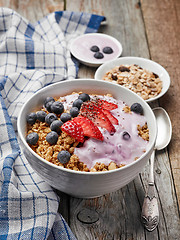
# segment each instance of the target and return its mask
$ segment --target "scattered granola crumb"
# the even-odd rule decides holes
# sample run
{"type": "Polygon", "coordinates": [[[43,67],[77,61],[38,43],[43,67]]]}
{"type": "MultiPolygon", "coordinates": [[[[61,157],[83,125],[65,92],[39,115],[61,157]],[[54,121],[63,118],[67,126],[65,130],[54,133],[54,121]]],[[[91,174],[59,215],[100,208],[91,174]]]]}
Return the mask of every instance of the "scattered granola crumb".
{"type": "Polygon", "coordinates": [[[130,107],[126,105],[123,109],[123,111],[127,113],[131,113],[131,111],[130,107]]]}

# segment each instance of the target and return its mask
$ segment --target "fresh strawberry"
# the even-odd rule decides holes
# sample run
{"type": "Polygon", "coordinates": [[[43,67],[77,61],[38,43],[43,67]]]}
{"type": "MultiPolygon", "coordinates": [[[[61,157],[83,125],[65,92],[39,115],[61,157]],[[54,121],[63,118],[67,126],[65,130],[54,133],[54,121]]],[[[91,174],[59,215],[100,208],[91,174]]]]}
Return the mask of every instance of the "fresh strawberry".
{"type": "Polygon", "coordinates": [[[65,132],[69,135],[74,138],[78,141],[80,142],[84,142],[84,135],[83,130],[81,126],[82,125],[80,125],[74,121],[72,120],[70,120],[66,122],[61,126],[61,130],[65,132]]]}
{"type": "Polygon", "coordinates": [[[118,119],[114,117],[111,113],[111,112],[106,109],[102,109],[102,111],[108,118],[112,124],[117,125],[118,125],[118,119]]]}
{"type": "Polygon", "coordinates": [[[99,126],[106,129],[111,133],[113,133],[115,132],[115,128],[114,127],[106,115],[102,112],[100,108],[95,105],[93,101],[91,102],[84,102],[81,107],[80,113],[79,115],[83,116],[88,118],[98,126],[99,126]]]}
{"type": "Polygon", "coordinates": [[[109,111],[114,109],[118,108],[118,105],[111,102],[105,101],[107,100],[98,99],[97,102],[97,104],[99,108],[109,110],[109,111]]]}
{"type": "Polygon", "coordinates": [[[84,133],[84,136],[92,137],[93,138],[103,141],[103,136],[101,132],[97,126],[89,119],[87,117],[79,116],[77,117],[76,117],[72,120],[74,121],[81,125],[82,128],[84,133]]]}

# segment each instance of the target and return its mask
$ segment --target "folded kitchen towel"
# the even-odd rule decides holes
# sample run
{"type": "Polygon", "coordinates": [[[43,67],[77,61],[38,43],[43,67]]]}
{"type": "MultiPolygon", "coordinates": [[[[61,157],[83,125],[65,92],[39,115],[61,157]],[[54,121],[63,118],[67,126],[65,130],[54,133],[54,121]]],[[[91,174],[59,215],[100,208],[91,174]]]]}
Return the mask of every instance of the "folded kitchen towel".
{"type": "Polygon", "coordinates": [[[10,239],[14,240],[19,239],[76,239],[67,224],[63,218],[58,212],[59,201],[58,197],[51,187],[38,176],[33,170],[22,153],[17,137],[16,121],[19,111],[26,100],[33,95],[36,91],[49,84],[68,79],[72,79],[76,77],[78,69],[78,65],[76,61],[71,58],[69,47],[71,40],[80,35],[86,33],[96,32],[105,17],[84,13],[71,12],[63,11],[50,14],[35,24],[30,23],[16,12],[7,8],[0,8],[0,239],[10,239]]]}

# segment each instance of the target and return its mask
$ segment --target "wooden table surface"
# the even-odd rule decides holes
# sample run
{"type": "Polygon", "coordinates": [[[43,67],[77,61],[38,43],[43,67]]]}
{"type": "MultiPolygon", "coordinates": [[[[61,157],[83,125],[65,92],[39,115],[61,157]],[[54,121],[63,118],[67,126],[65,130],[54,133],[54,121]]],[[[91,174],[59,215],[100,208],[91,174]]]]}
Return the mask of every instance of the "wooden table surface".
{"type": "MultiPolygon", "coordinates": [[[[141,209],[147,184],[149,166],[147,166],[135,180],[123,188],[113,193],[105,195],[91,200],[74,198],[62,193],[58,193],[61,196],[60,211],[68,223],[78,240],[92,240],[96,239],[101,240],[109,240],[120,239],[137,240],[150,239],[173,240],[180,239],[180,217],[179,213],[180,195],[180,163],[179,159],[180,151],[180,129],[179,125],[180,113],[180,45],[180,0],[74,0],[11,0],[0,0],[0,6],[12,8],[32,22],[34,22],[51,12],[61,10],[83,11],[106,16],[107,20],[106,25],[102,25],[99,31],[116,37],[122,44],[123,48],[123,52],[122,56],[138,56],[152,59],[162,65],[169,72],[171,79],[171,85],[169,91],[162,98],[151,105],[151,107],[161,106],[168,112],[172,122],[173,130],[172,140],[168,147],[156,154],[155,169],[156,193],[158,197],[160,214],[160,221],[158,227],[155,231],[151,232],[146,231],[143,227],[140,219],[141,209]]],[[[79,77],[88,78],[93,78],[96,69],[81,65],[79,73],[79,77]]]]}

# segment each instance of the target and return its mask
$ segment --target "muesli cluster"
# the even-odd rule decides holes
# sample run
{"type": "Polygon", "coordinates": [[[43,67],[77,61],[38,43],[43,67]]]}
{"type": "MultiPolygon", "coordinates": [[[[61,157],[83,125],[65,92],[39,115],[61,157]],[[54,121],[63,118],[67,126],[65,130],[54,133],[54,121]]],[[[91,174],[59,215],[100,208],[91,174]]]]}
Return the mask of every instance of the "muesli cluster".
{"type": "Polygon", "coordinates": [[[114,82],[131,90],[140,96],[145,100],[147,100],[156,96],[161,92],[162,88],[162,82],[159,77],[158,75],[143,68],[135,64],[130,64],[132,65],[123,65],[117,66],[109,71],[103,76],[103,80],[114,82]]]}
{"type": "Polygon", "coordinates": [[[32,112],[27,115],[27,135],[26,139],[31,148],[40,156],[48,161],[61,167],[74,170],[87,172],[106,171],[119,168],[139,158],[146,150],[149,139],[149,132],[145,117],[143,115],[143,108],[138,102],[129,107],[124,102],[115,100],[112,96],[89,95],[86,93],[74,93],[60,98],[46,97],[44,104],[40,110],[36,112],[32,112]]]}

